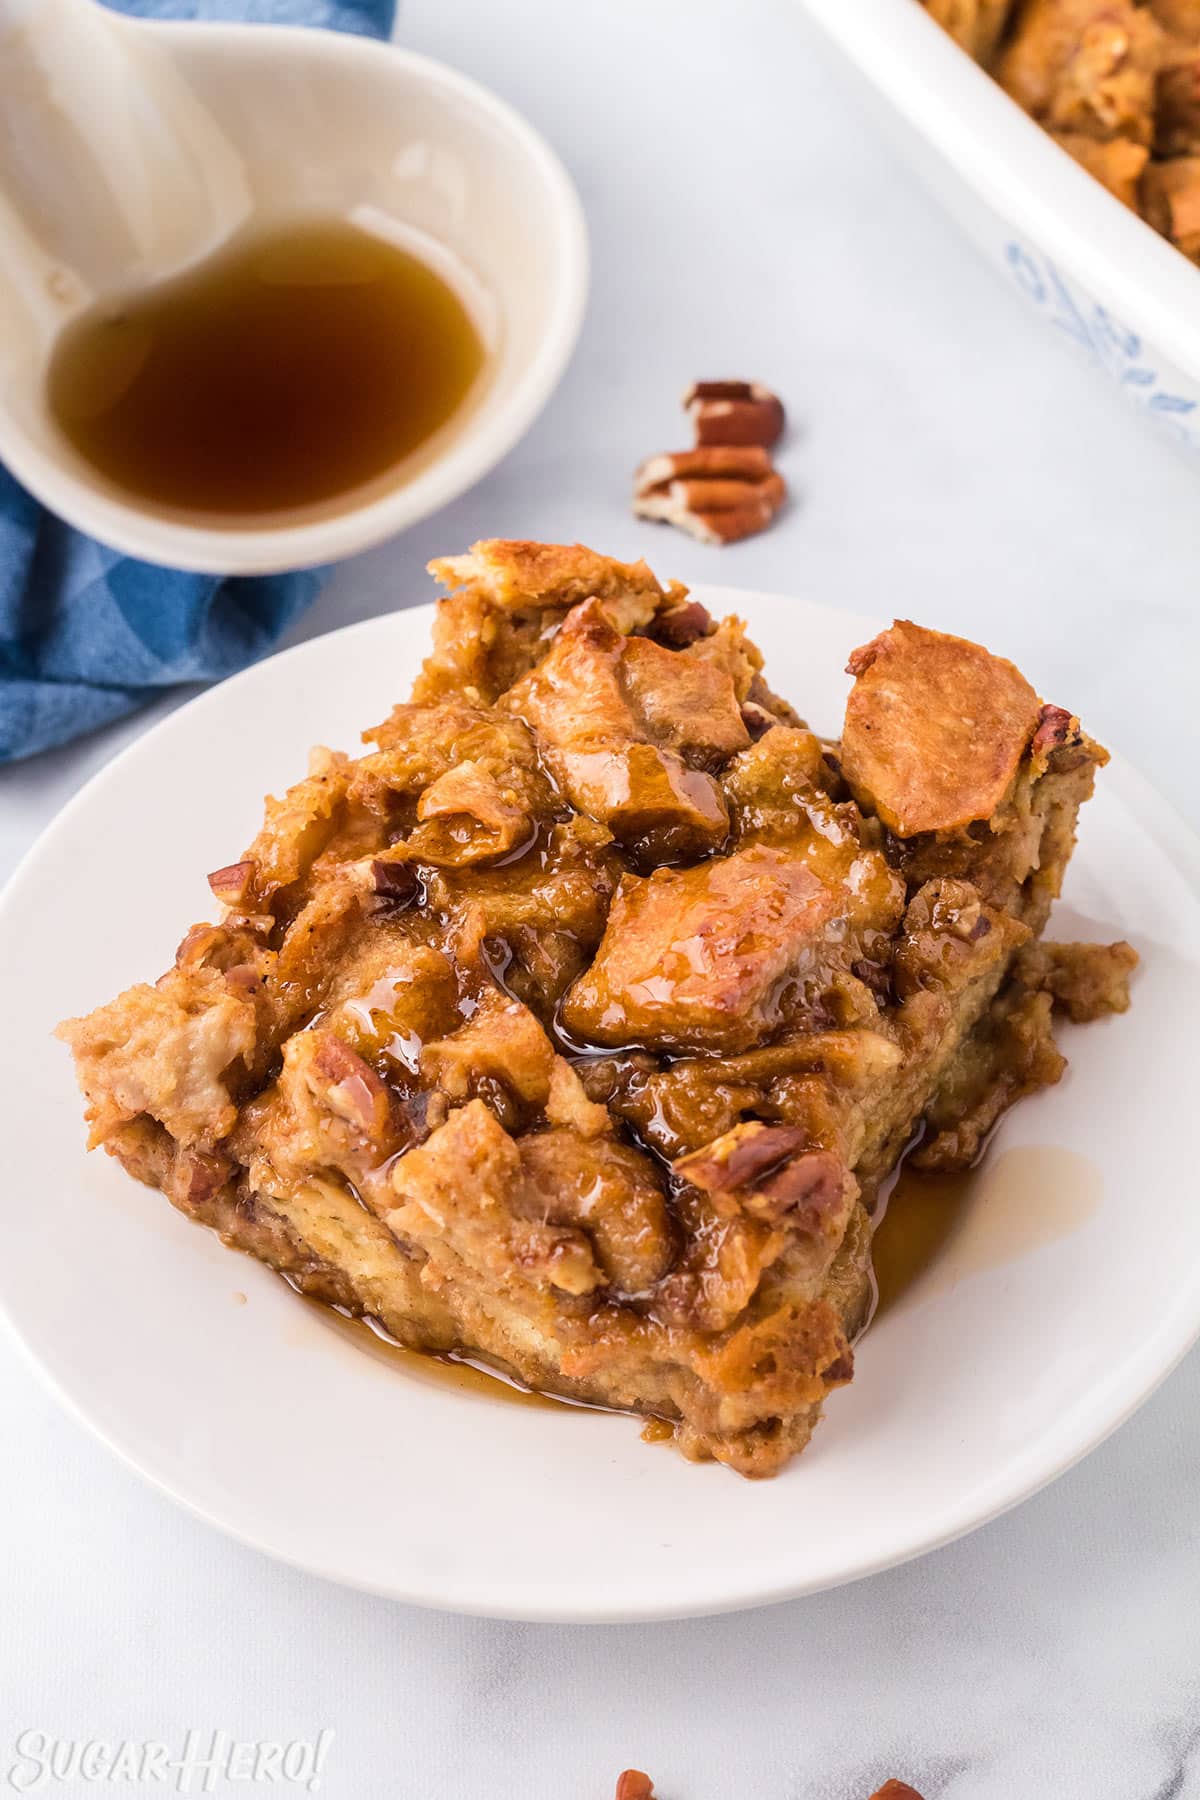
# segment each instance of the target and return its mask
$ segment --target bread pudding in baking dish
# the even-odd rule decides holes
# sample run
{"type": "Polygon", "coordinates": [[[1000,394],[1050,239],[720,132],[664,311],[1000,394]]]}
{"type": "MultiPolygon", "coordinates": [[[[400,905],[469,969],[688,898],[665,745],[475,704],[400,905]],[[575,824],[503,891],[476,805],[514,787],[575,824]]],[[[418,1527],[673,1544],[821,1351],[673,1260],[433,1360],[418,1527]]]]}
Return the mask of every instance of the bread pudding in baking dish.
{"type": "Polygon", "coordinates": [[[407,1348],[472,1358],[538,1390],[645,1416],[691,1459],[716,1458],[746,1475],[772,1475],[807,1443],[830,1390],[852,1379],[854,1341],[871,1311],[871,1226],[902,1155],[941,1169],[971,1163],[1004,1107],[1063,1071],[1050,1026],[1055,1005],[1082,1019],[1126,1006],[1130,949],[1040,942],[1103,751],[1065,708],[1045,704],[1012,664],[967,641],[900,621],[850,658],[854,679],[840,741],[821,740],[771,688],[738,619],[715,620],[680,587],[583,548],[494,541],[432,566],[448,589],[413,696],[367,733],[364,755],[316,750],[308,776],[267,806],[263,829],[242,856],[209,877],[223,916],[186,932],[171,971],[59,1029],[75,1053],[93,1144],[311,1297],[374,1321],[407,1348]]]}
{"type": "Polygon", "coordinates": [[[1193,261],[1200,261],[1200,0],[922,0],[935,18],[1078,163],[1193,261]]]}

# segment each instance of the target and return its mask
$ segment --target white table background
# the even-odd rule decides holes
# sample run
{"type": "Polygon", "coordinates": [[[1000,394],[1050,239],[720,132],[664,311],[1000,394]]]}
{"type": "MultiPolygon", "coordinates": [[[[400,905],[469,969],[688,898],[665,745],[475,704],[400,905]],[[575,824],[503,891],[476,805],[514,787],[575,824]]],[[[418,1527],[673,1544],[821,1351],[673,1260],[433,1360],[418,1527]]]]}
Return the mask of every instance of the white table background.
{"type": "MultiPolygon", "coordinates": [[[[296,636],[427,598],[426,559],[491,534],[586,541],[618,555],[648,554],[662,573],[805,593],[837,607],[903,615],[987,639],[1147,771],[1194,823],[1200,822],[1192,775],[1200,538],[1200,464],[1186,462],[978,264],[869,126],[853,84],[786,0],[406,0],[399,37],[489,82],[547,131],[580,183],[595,257],[591,305],[580,348],[562,388],[524,444],[478,489],[404,538],[340,570],[296,636]],[[782,460],[798,502],[770,534],[721,553],[632,520],[628,476],[641,454],[687,443],[676,396],[693,376],[761,376],[786,396],[796,428],[782,460]]],[[[19,1731],[177,1743],[189,1727],[263,1741],[334,1733],[319,1792],[337,1800],[606,1800],[621,1766],[648,1768],[666,1800],[861,1800],[890,1772],[945,1800],[1188,1800],[1200,1798],[1200,1569],[1197,1565],[1200,1363],[1195,1354],[1121,1434],[1046,1494],[955,1547],[855,1587],[753,1615],[636,1629],[530,1627],[429,1615],[331,1587],[229,1543],[149,1490],[61,1412],[0,1335],[0,1787],[19,1731]]],[[[129,723],[0,776],[0,876],[82,781],[171,702],[129,723]]],[[[346,1494],[348,1530],[358,1506],[387,1507],[388,1494],[346,1494]]]]}

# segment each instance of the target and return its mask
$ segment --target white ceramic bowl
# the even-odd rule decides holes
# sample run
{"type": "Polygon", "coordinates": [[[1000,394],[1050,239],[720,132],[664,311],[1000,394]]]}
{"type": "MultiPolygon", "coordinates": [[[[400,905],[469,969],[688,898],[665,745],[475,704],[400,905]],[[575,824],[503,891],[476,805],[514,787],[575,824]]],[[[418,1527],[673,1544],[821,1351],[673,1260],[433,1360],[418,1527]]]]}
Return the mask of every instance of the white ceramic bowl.
{"type": "MultiPolygon", "coordinates": [[[[67,25],[93,32],[100,72],[91,111],[67,108],[107,175],[99,191],[54,179],[72,148],[51,135],[56,114],[38,106],[5,123],[20,150],[26,218],[37,230],[13,246],[30,252],[36,290],[0,257],[0,460],[53,511],[108,545],[170,567],[253,574],[334,561],[378,543],[448,502],[487,472],[524,433],[556,384],[577,338],[587,284],[587,238],[577,195],[559,160],[539,135],[504,102],[459,73],[425,57],[347,34],[270,25],[140,22],[54,0],[67,25]],[[270,219],[299,211],[360,219],[414,248],[458,286],[491,349],[490,373],[478,402],[389,486],[333,503],[307,520],[209,525],[150,510],[110,484],[66,443],[45,408],[44,373],[58,330],[87,305],[191,260],[252,217],[270,219]],[[124,81],[141,106],[129,129],[143,186],[131,176],[119,117],[124,81]]],[[[29,80],[88,84],[69,37],[58,61],[51,0],[35,18],[48,34],[29,80]]],[[[0,133],[0,185],[16,179],[0,133]]],[[[12,231],[0,206],[1,246],[12,231]]]]}
{"type": "Polygon", "coordinates": [[[1200,449],[1200,272],[1073,161],[935,24],[917,0],[801,0],[807,11],[865,78],[902,150],[975,244],[1004,272],[1014,291],[1110,375],[1127,393],[1191,446],[1200,449]]]}

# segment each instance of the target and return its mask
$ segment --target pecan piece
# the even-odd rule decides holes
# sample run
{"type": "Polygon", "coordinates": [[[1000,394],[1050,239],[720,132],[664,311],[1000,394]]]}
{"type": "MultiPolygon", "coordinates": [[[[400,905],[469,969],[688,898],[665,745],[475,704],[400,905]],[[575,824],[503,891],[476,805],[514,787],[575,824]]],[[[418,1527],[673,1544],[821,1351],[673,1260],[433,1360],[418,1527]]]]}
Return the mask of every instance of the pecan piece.
{"type": "Polygon", "coordinates": [[[790,1228],[819,1239],[825,1236],[832,1223],[841,1217],[846,1184],[843,1165],[834,1153],[826,1150],[810,1150],[800,1155],[764,1181],[756,1193],[747,1198],[746,1211],[774,1225],[787,1221],[790,1228]]]}
{"type": "Polygon", "coordinates": [[[209,874],[207,878],[208,884],[216,899],[234,911],[242,906],[251,892],[256,872],[256,863],[248,859],[224,867],[209,874]]]}
{"type": "Polygon", "coordinates": [[[378,857],[371,861],[371,877],[377,910],[400,911],[414,902],[419,897],[421,884],[415,868],[411,862],[397,857],[378,857]]]}
{"type": "Polygon", "coordinates": [[[885,634],[881,634],[868,643],[858,647],[851,652],[845,667],[845,672],[857,678],[866,673],[874,664],[884,647],[885,634]]]}
{"type": "Polygon", "coordinates": [[[203,1207],[233,1175],[235,1166],[230,1158],[221,1152],[209,1153],[196,1150],[181,1150],[176,1159],[171,1178],[173,1196],[183,1207],[203,1207]]]}
{"type": "Polygon", "coordinates": [[[1031,747],[1034,755],[1047,755],[1053,750],[1070,743],[1078,743],[1081,739],[1081,730],[1079,720],[1065,709],[1047,703],[1042,706],[1031,747]]]}
{"type": "Polygon", "coordinates": [[[785,411],[779,398],[759,382],[731,381],[701,381],[692,384],[683,397],[683,407],[693,421],[697,446],[757,445],[770,450],[779,440],[785,427],[785,411]]]}
{"type": "Polygon", "coordinates": [[[741,717],[752,741],[756,741],[762,737],[771,729],[782,722],[778,717],[754,701],[746,701],[741,708],[741,717]]]}
{"type": "Polygon", "coordinates": [[[806,1134],[796,1126],[770,1125],[747,1120],[702,1148],[677,1159],[672,1166],[675,1174],[708,1193],[730,1191],[746,1186],[801,1152],[807,1144],[806,1134]]]}
{"type": "Polygon", "coordinates": [[[675,1174],[708,1194],[736,1193],[745,1214],[771,1226],[787,1225],[788,1229],[822,1241],[843,1215],[846,1196],[846,1170],[837,1156],[828,1150],[811,1148],[806,1133],[798,1127],[744,1121],[699,1150],[680,1157],[671,1165],[675,1174]]]}
{"type": "Polygon", "coordinates": [[[873,958],[861,958],[851,963],[851,973],[872,992],[881,1005],[890,1004],[893,998],[891,968],[890,963],[877,960],[873,958]]]}
{"type": "Polygon", "coordinates": [[[647,458],[635,475],[634,512],[638,516],[676,525],[705,542],[725,545],[764,530],[776,516],[786,497],[786,484],[773,468],[766,450],[758,445],[701,447],[688,452],[666,453],[647,458]]]}
{"type": "Polygon", "coordinates": [[[390,1121],[390,1104],[387,1089],[373,1068],[339,1037],[327,1032],[320,1035],[307,1078],[310,1091],[325,1102],[331,1112],[371,1141],[382,1138],[390,1121]]]}
{"type": "Polygon", "coordinates": [[[659,613],[653,624],[653,635],[657,641],[671,648],[682,649],[710,634],[713,627],[712,617],[702,603],[688,599],[659,613]]]}

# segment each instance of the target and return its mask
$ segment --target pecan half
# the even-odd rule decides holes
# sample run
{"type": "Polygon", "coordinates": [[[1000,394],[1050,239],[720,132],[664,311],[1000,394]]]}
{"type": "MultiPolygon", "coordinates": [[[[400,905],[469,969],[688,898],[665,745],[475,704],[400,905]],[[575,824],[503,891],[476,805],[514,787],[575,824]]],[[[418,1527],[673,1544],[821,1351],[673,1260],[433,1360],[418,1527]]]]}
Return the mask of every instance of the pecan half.
{"type": "Polygon", "coordinates": [[[773,468],[765,448],[757,445],[707,447],[649,457],[635,475],[634,510],[638,516],[676,525],[704,542],[723,544],[737,541],[764,529],[775,517],[787,496],[784,480],[773,468]]]}
{"type": "Polygon", "coordinates": [[[758,445],[769,449],[779,441],[785,427],[785,410],[779,398],[759,382],[731,381],[701,381],[692,384],[683,397],[683,407],[693,421],[697,446],[758,445]]]}

